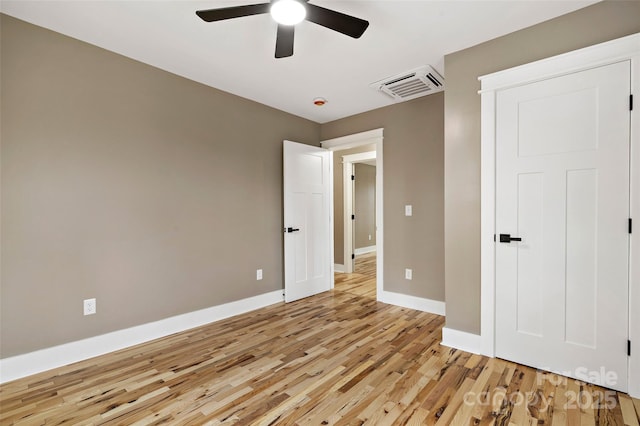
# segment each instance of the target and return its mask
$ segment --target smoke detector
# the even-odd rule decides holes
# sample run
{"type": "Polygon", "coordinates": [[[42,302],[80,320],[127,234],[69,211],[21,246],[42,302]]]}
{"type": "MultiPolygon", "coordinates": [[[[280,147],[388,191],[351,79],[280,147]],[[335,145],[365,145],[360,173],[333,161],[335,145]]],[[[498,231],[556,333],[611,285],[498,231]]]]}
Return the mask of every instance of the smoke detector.
{"type": "Polygon", "coordinates": [[[314,105],[319,107],[324,106],[327,102],[327,100],[321,97],[318,97],[312,100],[314,105]]]}
{"type": "Polygon", "coordinates": [[[404,101],[439,92],[444,91],[444,78],[430,66],[426,65],[421,67],[389,77],[371,84],[370,87],[380,91],[388,95],[397,102],[404,101]]]}

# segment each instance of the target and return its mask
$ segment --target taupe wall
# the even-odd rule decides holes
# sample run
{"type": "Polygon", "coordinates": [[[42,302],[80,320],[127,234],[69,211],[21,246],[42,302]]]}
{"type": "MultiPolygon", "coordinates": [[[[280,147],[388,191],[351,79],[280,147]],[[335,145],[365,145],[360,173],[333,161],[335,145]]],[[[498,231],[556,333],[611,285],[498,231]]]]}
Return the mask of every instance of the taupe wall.
{"type": "Polygon", "coordinates": [[[372,246],[376,245],[375,232],[375,206],[376,184],[376,170],[375,166],[360,163],[354,165],[354,173],[356,177],[354,188],[354,211],[355,215],[354,232],[354,249],[372,246]]]}
{"type": "Polygon", "coordinates": [[[318,145],[320,125],[202,85],[78,41],[3,15],[1,19],[1,179],[2,200],[1,329],[3,358],[280,289],[283,285],[282,230],[282,140],[287,139],[318,145]],[[97,297],[97,315],[82,316],[82,299],[97,297]],[[255,269],[264,269],[264,280],[255,281],[255,269]]]}
{"type": "Polygon", "coordinates": [[[444,301],[444,201],[443,197],[444,179],[443,159],[444,147],[443,93],[438,93],[321,125],[321,139],[324,140],[384,127],[383,159],[384,225],[384,290],[440,301],[444,301]],[[413,204],[413,217],[404,217],[404,204],[413,204]],[[413,281],[404,280],[404,268],[413,268],[413,281]]]}
{"type": "Polygon", "coordinates": [[[563,16],[447,56],[445,60],[446,91],[445,98],[445,219],[446,299],[447,327],[476,334],[480,333],[480,115],[479,76],[620,37],[640,31],[640,1],[605,1],[563,16]]]}
{"type": "Polygon", "coordinates": [[[376,151],[376,144],[371,144],[344,150],[334,151],[333,156],[334,180],[334,263],[344,265],[344,199],[343,176],[343,156],[348,155],[365,152],[376,151]]]}

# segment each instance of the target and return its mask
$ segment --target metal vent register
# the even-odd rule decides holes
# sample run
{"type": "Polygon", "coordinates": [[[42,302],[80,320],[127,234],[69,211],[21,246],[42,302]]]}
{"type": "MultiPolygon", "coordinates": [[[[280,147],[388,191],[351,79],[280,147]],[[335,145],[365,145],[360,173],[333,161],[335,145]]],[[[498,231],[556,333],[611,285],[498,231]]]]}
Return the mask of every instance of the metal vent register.
{"type": "Polygon", "coordinates": [[[408,100],[427,95],[439,92],[444,90],[444,78],[430,66],[425,66],[387,78],[371,84],[369,86],[390,96],[397,102],[408,100]]]}

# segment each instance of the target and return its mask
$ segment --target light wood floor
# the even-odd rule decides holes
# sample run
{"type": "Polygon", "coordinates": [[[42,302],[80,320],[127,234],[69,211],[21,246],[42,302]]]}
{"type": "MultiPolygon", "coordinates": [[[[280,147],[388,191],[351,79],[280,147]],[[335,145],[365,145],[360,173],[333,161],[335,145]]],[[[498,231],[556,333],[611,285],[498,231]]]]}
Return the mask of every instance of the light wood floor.
{"type": "Polygon", "coordinates": [[[161,424],[184,425],[238,424],[243,425],[428,425],[435,424],[472,425],[639,425],[640,402],[625,395],[570,380],[508,362],[475,355],[440,346],[443,317],[379,303],[370,295],[375,294],[375,259],[366,257],[354,274],[337,274],[335,291],[285,305],[282,303],[148,343],[2,385],[0,389],[0,425],[87,425],[91,424],[146,425],[161,424]]]}

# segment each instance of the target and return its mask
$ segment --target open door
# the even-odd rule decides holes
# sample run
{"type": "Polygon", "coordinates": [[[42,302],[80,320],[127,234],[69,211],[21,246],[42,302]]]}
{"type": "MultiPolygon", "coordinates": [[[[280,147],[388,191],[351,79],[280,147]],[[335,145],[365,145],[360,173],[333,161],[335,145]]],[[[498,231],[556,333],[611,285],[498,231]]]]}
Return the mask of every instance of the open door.
{"type": "Polygon", "coordinates": [[[284,192],[284,225],[285,301],[289,302],[330,290],[332,281],[331,230],[331,164],[332,158],[329,151],[321,148],[284,140],[283,148],[284,192]]]}

